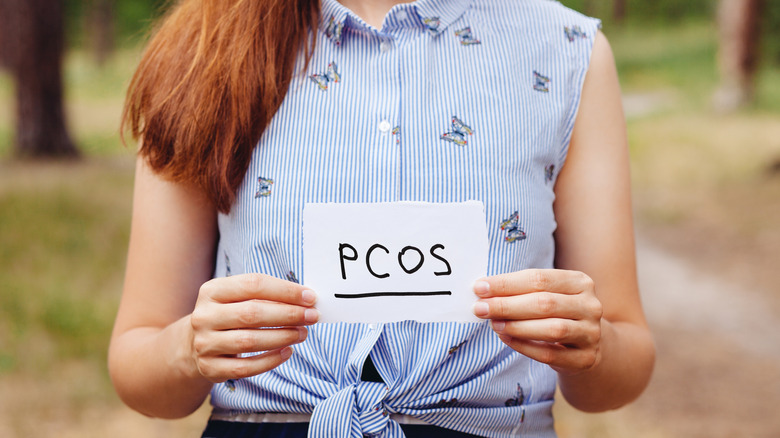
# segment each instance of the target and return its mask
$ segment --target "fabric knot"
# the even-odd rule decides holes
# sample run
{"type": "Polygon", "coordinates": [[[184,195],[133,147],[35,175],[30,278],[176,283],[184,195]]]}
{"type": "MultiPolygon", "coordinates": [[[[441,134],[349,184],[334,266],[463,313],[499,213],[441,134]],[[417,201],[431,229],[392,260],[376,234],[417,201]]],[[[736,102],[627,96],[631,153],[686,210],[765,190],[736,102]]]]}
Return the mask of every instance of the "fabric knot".
{"type": "Polygon", "coordinates": [[[367,436],[382,438],[401,438],[405,436],[399,425],[390,418],[390,409],[382,402],[388,390],[385,384],[377,382],[361,382],[343,388],[316,405],[313,411],[308,434],[308,438],[360,438],[367,436]]]}
{"type": "Polygon", "coordinates": [[[359,382],[356,393],[357,398],[356,402],[358,410],[358,417],[363,435],[379,436],[387,426],[389,421],[389,412],[383,401],[387,392],[385,383],[373,382],[359,382]]]}

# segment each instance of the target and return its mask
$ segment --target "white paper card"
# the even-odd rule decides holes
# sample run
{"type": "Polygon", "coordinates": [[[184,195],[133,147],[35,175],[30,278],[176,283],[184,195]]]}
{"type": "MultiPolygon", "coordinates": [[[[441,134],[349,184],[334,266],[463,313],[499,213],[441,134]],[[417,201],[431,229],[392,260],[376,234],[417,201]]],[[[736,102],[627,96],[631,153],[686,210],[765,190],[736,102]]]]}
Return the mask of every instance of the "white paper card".
{"type": "Polygon", "coordinates": [[[459,203],[396,202],[392,203],[306,204],[303,217],[305,284],[319,294],[317,307],[321,314],[320,323],[343,322],[379,323],[412,320],[423,322],[478,322],[471,309],[476,299],[472,284],[487,273],[488,243],[484,205],[479,200],[459,203]]]}

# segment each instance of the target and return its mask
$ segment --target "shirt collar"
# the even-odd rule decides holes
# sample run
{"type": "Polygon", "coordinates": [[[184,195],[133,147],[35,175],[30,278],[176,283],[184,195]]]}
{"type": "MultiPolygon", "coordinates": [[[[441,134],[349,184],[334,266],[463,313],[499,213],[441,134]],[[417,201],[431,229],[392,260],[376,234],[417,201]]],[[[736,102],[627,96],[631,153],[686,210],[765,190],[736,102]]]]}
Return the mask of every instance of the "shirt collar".
{"type": "Polygon", "coordinates": [[[414,5],[416,11],[427,31],[433,36],[437,36],[445,30],[462,16],[471,5],[472,0],[418,0],[414,5]]]}
{"type": "MultiPolygon", "coordinates": [[[[462,16],[471,4],[472,0],[418,0],[417,2],[397,5],[389,12],[393,15],[402,10],[411,18],[411,22],[426,29],[431,36],[436,37],[462,16]]],[[[354,26],[367,26],[362,20],[336,0],[321,0],[321,16],[319,26],[321,31],[336,45],[341,45],[343,40],[345,27],[354,26]]]]}

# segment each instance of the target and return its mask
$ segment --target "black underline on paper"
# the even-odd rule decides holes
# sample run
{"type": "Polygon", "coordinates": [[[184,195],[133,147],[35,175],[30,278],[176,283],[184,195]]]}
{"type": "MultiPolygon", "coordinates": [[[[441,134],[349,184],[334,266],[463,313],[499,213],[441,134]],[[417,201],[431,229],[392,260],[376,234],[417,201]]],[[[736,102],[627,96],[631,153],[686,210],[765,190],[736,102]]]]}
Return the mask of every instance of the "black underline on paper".
{"type": "Polygon", "coordinates": [[[369,298],[391,296],[397,297],[406,296],[441,296],[445,295],[448,296],[452,295],[452,291],[430,291],[428,292],[374,292],[354,294],[334,294],[335,298],[348,299],[369,298]]]}

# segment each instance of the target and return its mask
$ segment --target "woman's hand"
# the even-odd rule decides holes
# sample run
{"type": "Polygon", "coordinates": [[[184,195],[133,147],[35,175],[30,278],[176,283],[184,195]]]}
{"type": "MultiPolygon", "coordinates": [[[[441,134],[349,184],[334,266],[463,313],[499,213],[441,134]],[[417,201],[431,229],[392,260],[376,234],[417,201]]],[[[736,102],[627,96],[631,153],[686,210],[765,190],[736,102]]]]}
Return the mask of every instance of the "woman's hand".
{"type": "Polygon", "coordinates": [[[574,374],[589,370],[599,364],[601,357],[600,343],[601,339],[602,305],[596,295],[593,281],[583,272],[550,269],[546,270],[527,270],[486,278],[475,283],[474,290],[480,299],[474,306],[475,315],[484,319],[491,319],[493,328],[503,342],[520,353],[537,361],[548,364],[559,373],[574,374]]]}
{"type": "Polygon", "coordinates": [[[319,317],[318,311],[312,308],[316,301],[316,294],[300,285],[261,274],[246,274],[211,280],[201,287],[195,308],[191,315],[192,337],[191,345],[193,362],[199,374],[214,383],[256,375],[271,370],[286,361],[292,354],[291,345],[304,341],[308,331],[304,326],[316,323],[319,317]],[[247,357],[239,355],[264,351],[264,353],[247,357]]]}

